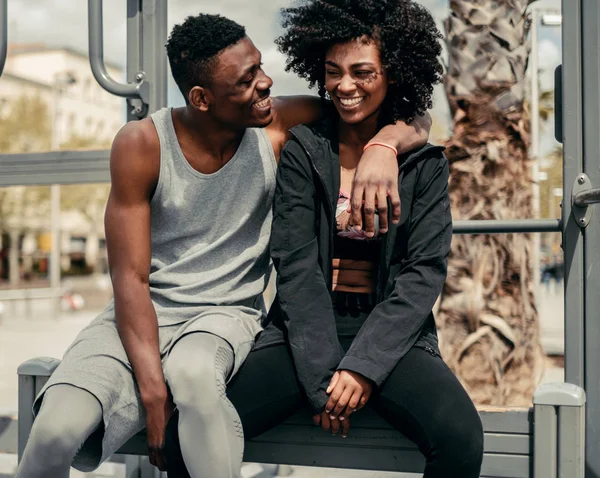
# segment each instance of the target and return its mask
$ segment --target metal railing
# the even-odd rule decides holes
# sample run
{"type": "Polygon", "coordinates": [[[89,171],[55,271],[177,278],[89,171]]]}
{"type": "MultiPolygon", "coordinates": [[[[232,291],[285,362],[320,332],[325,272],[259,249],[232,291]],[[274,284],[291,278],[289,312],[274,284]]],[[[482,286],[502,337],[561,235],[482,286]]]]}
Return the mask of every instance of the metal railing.
{"type": "Polygon", "coordinates": [[[524,219],[520,220],[459,220],[453,222],[453,234],[486,234],[509,233],[535,233],[558,232],[562,231],[562,221],[559,219],[524,219]]]}
{"type": "Polygon", "coordinates": [[[1,76],[6,62],[8,46],[8,39],[7,32],[8,28],[7,7],[7,0],[0,0],[0,74],[1,76]]]}
{"type": "Polygon", "coordinates": [[[150,89],[150,85],[145,79],[143,72],[137,73],[135,77],[136,83],[119,83],[111,77],[106,68],[104,59],[103,36],[103,0],[88,0],[89,51],[89,56],[92,73],[101,87],[112,94],[121,97],[133,99],[139,99],[148,104],[150,89]]]}

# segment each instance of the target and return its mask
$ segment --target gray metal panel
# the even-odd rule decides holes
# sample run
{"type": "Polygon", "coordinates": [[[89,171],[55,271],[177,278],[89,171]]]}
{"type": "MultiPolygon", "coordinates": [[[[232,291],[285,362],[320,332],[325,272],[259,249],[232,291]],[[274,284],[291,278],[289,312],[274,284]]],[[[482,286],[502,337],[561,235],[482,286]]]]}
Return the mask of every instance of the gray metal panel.
{"type": "Polygon", "coordinates": [[[7,6],[7,0],[0,0],[0,75],[1,77],[4,68],[7,56],[8,39],[7,34],[8,27],[7,6]]]}
{"type": "MultiPolygon", "coordinates": [[[[418,451],[402,450],[392,454],[388,451],[373,449],[355,449],[338,446],[327,446],[307,444],[290,447],[284,444],[276,443],[261,444],[250,441],[246,443],[244,461],[263,463],[276,463],[305,466],[316,466],[340,468],[386,471],[396,471],[412,473],[422,472],[424,468],[424,459],[418,451]]],[[[498,455],[485,453],[481,476],[499,478],[531,478],[531,463],[529,457],[520,455],[498,455]]]]}
{"type": "MultiPolygon", "coordinates": [[[[533,413],[532,409],[517,408],[483,407],[478,409],[482,422],[485,433],[497,433],[520,434],[531,435],[533,432],[533,413]]],[[[352,425],[352,429],[367,428],[376,428],[384,430],[393,430],[393,427],[384,420],[370,408],[366,408],[359,414],[353,417],[352,425]]],[[[288,419],[285,423],[291,425],[302,425],[311,426],[310,414],[305,410],[301,410],[288,419]]]]}
{"type": "Polygon", "coordinates": [[[582,171],[582,134],[583,128],[581,36],[581,0],[562,0],[563,28],[563,69],[563,156],[563,188],[565,200],[563,206],[563,239],[565,274],[565,381],[584,387],[584,309],[582,288],[584,271],[583,266],[583,243],[581,239],[581,230],[573,218],[570,198],[577,175],[582,171]]]}
{"type": "Polygon", "coordinates": [[[86,151],[58,151],[46,153],[11,154],[0,154],[0,187],[4,187],[16,185],[40,185],[63,184],[97,183],[110,181],[109,162],[109,150],[86,151]]]}
{"type": "MultiPolygon", "coordinates": [[[[362,448],[357,449],[346,446],[328,446],[308,444],[301,444],[293,446],[274,442],[265,443],[250,441],[246,443],[244,454],[244,461],[262,463],[273,463],[306,466],[317,466],[350,469],[361,469],[365,470],[374,469],[381,471],[397,471],[413,473],[423,472],[425,461],[419,450],[399,450],[393,453],[384,449],[362,448]]],[[[339,441],[344,440],[338,436],[339,441]]]]}
{"type": "Polygon", "coordinates": [[[490,433],[533,434],[533,409],[511,408],[496,408],[492,409],[486,408],[482,409],[478,408],[485,433],[490,433]]]}
{"type": "MultiPolygon", "coordinates": [[[[584,244],[584,267],[582,273],[585,317],[585,388],[587,396],[586,411],[586,446],[587,452],[586,469],[587,477],[600,478],[600,454],[598,450],[600,446],[600,377],[598,371],[600,360],[600,348],[598,344],[600,335],[600,204],[589,206],[593,215],[583,234],[584,244]]],[[[600,188],[600,33],[599,29],[600,15],[600,6],[597,0],[582,0],[582,38],[584,139],[583,150],[583,171],[589,178],[593,188],[600,188]]]]}
{"type": "Polygon", "coordinates": [[[534,478],[555,478],[557,471],[557,420],[555,407],[550,405],[540,405],[535,407],[535,424],[534,445],[534,478]]]}

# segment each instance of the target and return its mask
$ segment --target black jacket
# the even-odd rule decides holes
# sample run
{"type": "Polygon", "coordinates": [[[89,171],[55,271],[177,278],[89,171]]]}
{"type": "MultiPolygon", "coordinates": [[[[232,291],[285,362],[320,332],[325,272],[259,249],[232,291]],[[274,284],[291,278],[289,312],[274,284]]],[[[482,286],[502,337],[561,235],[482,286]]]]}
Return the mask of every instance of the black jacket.
{"type": "Polygon", "coordinates": [[[284,148],[279,163],[275,196],[271,253],[277,272],[278,298],[268,319],[274,323],[266,329],[280,328],[287,335],[300,381],[315,412],[321,412],[328,399],[325,391],[334,372],[338,369],[356,371],[380,386],[401,358],[414,346],[422,347],[434,354],[439,354],[436,330],[432,309],[445,281],[452,233],[452,227],[448,191],[449,166],[442,147],[427,145],[401,157],[399,186],[402,206],[401,219],[399,225],[390,224],[388,233],[383,236],[377,286],[377,305],[363,325],[347,353],[343,352],[338,340],[331,297],[332,279],[333,240],[335,232],[335,212],[340,184],[340,167],[338,149],[337,129],[332,120],[324,120],[312,126],[298,126],[292,130],[293,137],[284,148]]]}

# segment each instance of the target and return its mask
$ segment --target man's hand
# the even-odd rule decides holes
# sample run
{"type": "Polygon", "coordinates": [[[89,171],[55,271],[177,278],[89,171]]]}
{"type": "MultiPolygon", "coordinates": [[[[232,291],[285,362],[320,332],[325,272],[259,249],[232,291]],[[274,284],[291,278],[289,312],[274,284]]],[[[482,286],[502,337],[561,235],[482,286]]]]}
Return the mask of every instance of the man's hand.
{"type": "Polygon", "coordinates": [[[325,407],[325,411],[331,420],[339,418],[342,423],[348,420],[351,413],[364,407],[368,401],[371,395],[373,386],[371,381],[358,373],[346,370],[342,370],[335,373],[326,392],[331,396],[325,407]]]}
{"type": "Polygon", "coordinates": [[[313,415],[313,421],[317,427],[319,425],[326,431],[331,430],[332,434],[337,435],[341,428],[343,438],[346,438],[349,432],[350,428],[350,420],[348,419],[343,420],[335,419],[330,419],[330,414],[324,411],[319,414],[313,415]]]}
{"type": "Polygon", "coordinates": [[[358,164],[353,183],[351,197],[351,205],[348,211],[352,213],[350,222],[358,231],[363,227],[368,237],[373,237],[375,233],[374,216],[377,209],[379,218],[379,231],[382,235],[388,231],[388,196],[392,206],[392,222],[396,224],[400,221],[401,208],[398,184],[399,169],[397,159],[393,151],[381,146],[375,145],[366,149],[358,164]],[[362,215],[364,211],[364,226],[362,215]]]}
{"type": "Polygon", "coordinates": [[[147,440],[150,463],[155,466],[162,471],[166,471],[166,462],[164,454],[165,440],[165,430],[168,422],[174,410],[174,406],[172,398],[165,385],[164,390],[157,391],[152,397],[146,398],[143,402],[146,413],[147,440]]]}

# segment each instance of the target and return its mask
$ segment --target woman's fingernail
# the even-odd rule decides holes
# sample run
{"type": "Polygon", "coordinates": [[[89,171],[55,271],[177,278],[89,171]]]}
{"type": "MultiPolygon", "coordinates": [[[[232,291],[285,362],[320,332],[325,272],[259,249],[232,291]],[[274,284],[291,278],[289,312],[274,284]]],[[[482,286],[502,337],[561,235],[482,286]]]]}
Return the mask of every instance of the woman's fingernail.
{"type": "Polygon", "coordinates": [[[343,421],[346,419],[343,417],[338,418],[341,420],[339,421],[343,421]]]}
{"type": "Polygon", "coordinates": [[[330,419],[333,420],[335,419],[335,416],[334,415],[330,415],[330,419]]]}
{"type": "Polygon", "coordinates": [[[342,438],[347,438],[347,435],[342,435],[342,438]]]}
{"type": "Polygon", "coordinates": [[[326,410],[325,409],[326,413],[330,413],[332,411],[327,409],[326,410]]]}

